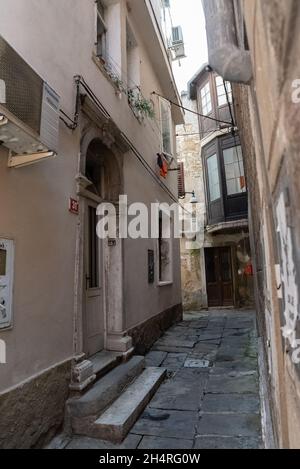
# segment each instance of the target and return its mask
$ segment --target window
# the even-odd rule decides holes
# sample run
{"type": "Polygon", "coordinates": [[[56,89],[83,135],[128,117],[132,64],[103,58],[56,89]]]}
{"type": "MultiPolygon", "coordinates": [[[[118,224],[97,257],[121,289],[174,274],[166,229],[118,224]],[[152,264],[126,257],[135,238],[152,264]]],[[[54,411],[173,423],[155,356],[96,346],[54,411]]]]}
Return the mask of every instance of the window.
{"type": "Polygon", "coordinates": [[[172,155],[173,151],[173,138],[172,125],[171,106],[169,102],[163,99],[160,99],[160,110],[161,120],[162,142],[162,151],[168,155],[172,155]]]}
{"type": "Polygon", "coordinates": [[[172,282],[172,244],[171,240],[172,232],[172,221],[171,217],[161,210],[159,212],[159,233],[158,244],[159,266],[159,282],[163,284],[172,282]]]}
{"type": "Polygon", "coordinates": [[[132,98],[138,98],[139,94],[140,82],[140,56],[138,44],[134,34],[127,20],[126,25],[126,41],[127,63],[127,83],[130,90],[132,98]]]}
{"type": "Polygon", "coordinates": [[[232,90],[231,85],[229,82],[225,82],[226,88],[225,90],[225,88],[223,78],[217,75],[216,80],[217,93],[218,101],[218,106],[222,106],[227,105],[229,100],[229,103],[232,103],[232,90]],[[228,96],[228,100],[227,102],[226,89],[227,91],[228,96]]]}
{"type": "Polygon", "coordinates": [[[102,2],[103,1],[97,0],[96,5],[97,3],[97,40],[96,44],[97,52],[96,50],[97,57],[102,58],[100,59],[106,60],[106,55],[107,47],[106,43],[107,35],[107,28],[105,22],[105,7],[102,2]]]}
{"type": "Polygon", "coordinates": [[[3,249],[0,249],[0,276],[5,276],[6,274],[6,263],[7,251],[3,249]]]}
{"type": "Polygon", "coordinates": [[[220,185],[219,172],[218,161],[217,154],[214,154],[207,159],[208,182],[209,188],[209,192],[210,202],[220,199],[221,195],[220,185]]]}
{"type": "Polygon", "coordinates": [[[245,177],[243,159],[241,146],[237,146],[224,150],[223,153],[225,172],[227,192],[227,195],[231,195],[243,193],[247,192],[245,177]]]}
{"type": "Polygon", "coordinates": [[[97,209],[89,205],[89,211],[88,218],[89,228],[88,226],[89,232],[89,260],[88,264],[89,266],[88,275],[89,273],[88,280],[88,285],[87,285],[90,289],[99,287],[99,249],[98,238],[96,233],[97,219],[97,209]]]}
{"type": "Polygon", "coordinates": [[[201,95],[202,111],[204,115],[208,115],[212,110],[212,102],[211,97],[210,86],[209,82],[200,90],[201,95]]]}

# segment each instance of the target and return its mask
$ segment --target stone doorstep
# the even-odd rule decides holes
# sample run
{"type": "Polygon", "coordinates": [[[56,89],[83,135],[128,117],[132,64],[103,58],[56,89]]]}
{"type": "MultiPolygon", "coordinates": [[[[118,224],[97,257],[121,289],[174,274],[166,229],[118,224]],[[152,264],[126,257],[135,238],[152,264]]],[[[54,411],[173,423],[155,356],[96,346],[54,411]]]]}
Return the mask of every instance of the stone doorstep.
{"type": "Polygon", "coordinates": [[[114,442],[122,442],[138,418],[141,413],[147,405],[166,376],[166,370],[162,368],[149,367],[137,378],[115,402],[106,410],[102,416],[96,420],[90,430],[90,436],[114,442]]]}
{"type": "Polygon", "coordinates": [[[119,352],[113,352],[104,350],[89,358],[89,361],[93,364],[93,368],[94,374],[98,377],[102,376],[120,363],[122,359],[123,354],[119,352]]]}
{"type": "Polygon", "coordinates": [[[145,368],[145,361],[144,357],[135,356],[130,360],[114,369],[97,382],[94,385],[89,391],[79,398],[75,398],[67,400],[67,405],[68,413],[71,419],[72,430],[76,434],[84,434],[99,415],[115,400],[119,397],[122,392],[145,368]]]}

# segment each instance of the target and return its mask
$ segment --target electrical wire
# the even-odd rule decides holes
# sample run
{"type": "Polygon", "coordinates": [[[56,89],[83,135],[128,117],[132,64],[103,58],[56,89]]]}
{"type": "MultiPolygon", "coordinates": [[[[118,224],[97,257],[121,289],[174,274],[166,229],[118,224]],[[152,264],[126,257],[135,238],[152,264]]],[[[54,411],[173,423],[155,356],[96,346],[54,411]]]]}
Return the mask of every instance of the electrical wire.
{"type": "Polygon", "coordinates": [[[230,122],[213,118],[209,116],[204,116],[206,115],[201,114],[196,111],[189,109],[183,106],[178,104],[167,98],[154,91],[151,93],[154,95],[156,95],[167,101],[171,104],[186,111],[206,119],[216,122],[228,125],[228,126],[232,127],[232,122],[230,122]]]}
{"type": "MultiPolygon", "coordinates": [[[[176,137],[196,136],[197,135],[201,136],[205,134],[209,134],[215,132],[220,132],[225,133],[226,129],[220,128],[215,128],[217,129],[212,129],[207,131],[191,133],[180,134],[176,134],[176,137]]],[[[226,128],[229,129],[231,129],[231,127],[226,128]]]]}

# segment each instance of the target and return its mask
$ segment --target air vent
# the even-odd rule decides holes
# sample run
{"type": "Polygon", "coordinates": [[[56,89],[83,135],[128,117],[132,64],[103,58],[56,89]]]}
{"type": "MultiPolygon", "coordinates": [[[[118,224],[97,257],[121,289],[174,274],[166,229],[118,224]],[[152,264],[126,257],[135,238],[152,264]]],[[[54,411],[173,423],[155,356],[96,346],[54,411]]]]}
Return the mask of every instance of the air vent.
{"type": "Polygon", "coordinates": [[[6,102],[4,105],[9,111],[21,121],[39,134],[41,121],[41,109],[43,90],[43,81],[25,61],[7,43],[0,35],[0,79],[4,81],[6,90],[6,102]]]}
{"type": "Polygon", "coordinates": [[[39,161],[38,154],[50,156],[58,151],[58,143],[60,99],[56,93],[0,35],[0,143],[10,149],[14,158],[14,166],[18,166],[17,157],[27,155],[34,155],[33,161],[39,161]]]}

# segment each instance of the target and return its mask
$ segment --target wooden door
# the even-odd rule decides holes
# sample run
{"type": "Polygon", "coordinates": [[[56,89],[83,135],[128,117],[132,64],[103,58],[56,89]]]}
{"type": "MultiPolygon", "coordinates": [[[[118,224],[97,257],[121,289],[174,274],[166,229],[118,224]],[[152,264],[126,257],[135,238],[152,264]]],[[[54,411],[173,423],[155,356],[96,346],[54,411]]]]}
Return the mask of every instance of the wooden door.
{"type": "Polygon", "coordinates": [[[97,218],[96,211],[96,205],[90,202],[86,202],[85,237],[85,265],[84,288],[84,296],[85,300],[84,311],[84,350],[87,356],[91,356],[103,350],[104,346],[104,299],[103,276],[103,247],[102,240],[99,239],[96,233],[97,218]]]}
{"type": "Polygon", "coordinates": [[[231,251],[230,247],[221,247],[219,248],[208,248],[205,250],[206,270],[207,289],[208,301],[208,306],[212,307],[233,306],[234,301],[233,296],[233,279],[232,268],[231,251]]]}

